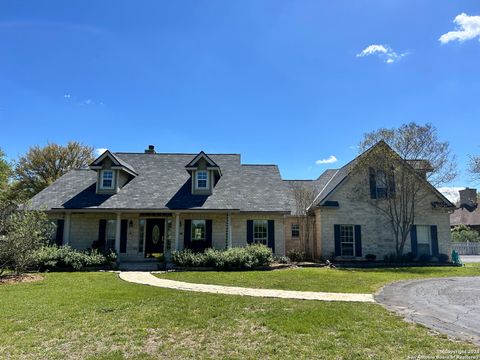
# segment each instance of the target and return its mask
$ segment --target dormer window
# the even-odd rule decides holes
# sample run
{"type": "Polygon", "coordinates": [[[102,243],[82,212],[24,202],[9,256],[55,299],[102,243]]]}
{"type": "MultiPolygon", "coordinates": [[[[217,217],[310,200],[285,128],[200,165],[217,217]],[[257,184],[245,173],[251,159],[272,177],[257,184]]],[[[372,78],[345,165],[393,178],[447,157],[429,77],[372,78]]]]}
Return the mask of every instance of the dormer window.
{"type": "Polygon", "coordinates": [[[114,185],[114,172],[111,170],[102,170],[101,173],[101,177],[100,188],[103,189],[113,189],[114,185]]]}
{"type": "Polygon", "coordinates": [[[197,171],[196,174],[196,188],[199,189],[208,189],[208,172],[206,171],[197,171]]]}

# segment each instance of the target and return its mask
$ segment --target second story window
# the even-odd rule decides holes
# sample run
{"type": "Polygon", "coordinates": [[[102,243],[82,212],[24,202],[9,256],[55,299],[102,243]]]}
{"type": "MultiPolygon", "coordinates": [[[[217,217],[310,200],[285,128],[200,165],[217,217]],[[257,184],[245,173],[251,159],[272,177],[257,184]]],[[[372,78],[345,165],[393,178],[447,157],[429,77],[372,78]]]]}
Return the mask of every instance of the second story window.
{"type": "Polygon", "coordinates": [[[196,188],[199,189],[208,189],[208,172],[206,171],[197,171],[196,174],[196,188]]]}
{"type": "Polygon", "coordinates": [[[395,184],[394,171],[386,171],[378,169],[371,168],[369,169],[370,195],[371,199],[382,199],[391,198],[395,196],[395,184]]]}
{"type": "Polygon", "coordinates": [[[387,177],[384,171],[380,170],[376,170],[376,188],[377,198],[386,198],[388,193],[388,182],[387,177]]]}
{"type": "Polygon", "coordinates": [[[101,177],[100,188],[103,189],[113,189],[114,183],[114,172],[111,170],[102,170],[101,173],[101,177]]]}

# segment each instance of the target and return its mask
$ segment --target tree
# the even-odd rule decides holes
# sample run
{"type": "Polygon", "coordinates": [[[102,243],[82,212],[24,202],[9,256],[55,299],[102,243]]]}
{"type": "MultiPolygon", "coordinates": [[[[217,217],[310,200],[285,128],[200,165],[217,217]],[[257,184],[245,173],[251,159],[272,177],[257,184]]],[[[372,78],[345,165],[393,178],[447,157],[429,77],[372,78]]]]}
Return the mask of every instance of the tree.
{"type": "Polygon", "coordinates": [[[4,224],[5,228],[5,234],[0,236],[0,275],[6,269],[13,269],[16,275],[20,275],[34,265],[35,259],[35,252],[43,246],[47,244],[52,237],[55,227],[44,212],[27,210],[15,211],[9,215],[4,224]]]}
{"type": "Polygon", "coordinates": [[[295,206],[295,210],[294,214],[298,220],[299,230],[299,237],[305,254],[309,254],[313,256],[312,252],[309,248],[309,244],[313,244],[314,226],[315,217],[308,214],[308,209],[314,201],[317,193],[314,183],[307,185],[302,182],[291,182],[291,190],[295,206]]]}
{"type": "Polygon", "coordinates": [[[452,235],[452,241],[455,242],[480,242],[480,233],[477,231],[467,226],[462,224],[462,225],[455,226],[451,231],[452,235]]]}
{"type": "Polygon", "coordinates": [[[471,156],[470,158],[469,167],[468,169],[470,173],[474,178],[475,180],[480,181],[480,156],[471,156]]]}
{"type": "Polygon", "coordinates": [[[43,147],[35,146],[31,147],[27,153],[17,161],[14,171],[14,178],[17,182],[14,184],[15,192],[21,194],[25,198],[30,198],[51,184],[71,169],[86,167],[93,159],[93,148],[72,140],[65,146],[50,143],[43,147]]]}
{"type": "Polygon", "coordinates": [[[384,216],[391,227],[395,238],[397,256],[401,256],[404,251],[404,247],[416,218],[419,205],[423,203],[431,193],[428,189],[429,185],[421,179],[426,179],[434,186],[442,185],[454,179],[457,174],[454,158],[451,153],[449,143],[439,139],[435,128],[432,124],[421,125],[411,123],[388,129],[384,128],[365,134],[364,138],[359,145],[361,152],[382,141],[379,145],[365,154],[360,163],[366,171],[365,178],[370,184],[359,187],[356,194],[363,189],[370,189],[371,193],[367,194],[368,201],[378,212],[384,216]],[[377,181],[380,186],[371,190],[372,177],[377,181]]]}
{"type": "Polygon", "coordinates": [[[6,154],[0,149],[0,193],[4,192],[6,189],[8,185],[10,177],[12,173],[10,164],[7,162],[5,158],[6,154]]]}

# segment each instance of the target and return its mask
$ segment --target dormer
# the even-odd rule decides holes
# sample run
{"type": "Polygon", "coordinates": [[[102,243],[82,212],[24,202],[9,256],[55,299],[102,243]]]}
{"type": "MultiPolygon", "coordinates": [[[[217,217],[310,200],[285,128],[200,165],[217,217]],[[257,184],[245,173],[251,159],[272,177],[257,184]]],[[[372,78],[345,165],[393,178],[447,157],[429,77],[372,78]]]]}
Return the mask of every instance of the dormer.
{"type": "Polygon", "coordinates": [[[220,167],[206,154],[202,150],[192,161],[185,166],[186,170],[190,173],[192,182],[191,192],[195,195],[212,195],[213,189],[222,175],[220,167]]]}
{"type": "Polygon", "coordinates": [[[112,194],[116,193],[133,178],[138,175],[132,167],[124,161],[116,156],[108,150],[107,150],[102,154],[89,165],[89,168],[97,172],[96,192],[99,194],[112,194]]]}

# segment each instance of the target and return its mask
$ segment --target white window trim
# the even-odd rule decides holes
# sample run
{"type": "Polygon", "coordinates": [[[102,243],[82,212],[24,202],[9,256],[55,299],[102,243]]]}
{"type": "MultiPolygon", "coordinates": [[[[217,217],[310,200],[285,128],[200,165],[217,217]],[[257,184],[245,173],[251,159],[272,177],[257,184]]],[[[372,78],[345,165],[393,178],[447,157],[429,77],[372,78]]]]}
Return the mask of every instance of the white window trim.
{"type": "Polygon", "coordinates": [[[206,170],[197,170],[195,173],[195,189],[198,190],[208,190],[209,188],[209,172],[206,170]],[[198,184],[198,175],[201,173],[205,173],[206,175],[206,186],[204,187],[199,187],[198,184]]]}
{"type": "Polygon", "coordinates": [[[115,171],[113,170],[101,170],[100,177],[100,189],[102,189],[109,190],[114,189],[115,183],[115,171]],[[112,173],[112,182],[110,187],[108,187],[104,186],[104,175],[107,171],[112,173]]]}
{"type": "Polygon", "coordinates": [[[431,226],[429,225],[416,225],[417,233],[417,247],[418,249],[418,245],[427,245],[428,243],[429,249],[429,254],[427,255],[432,255],[432,241],[431,226]],[[420,237],[418,236],[419,234],[419,228],[424,228],[428,237],[428,242],[423,242],[419,241],[420,237]]]}
{"type": "MultiPolygon", "coordinates": [[[[352,240],[353,249],[352,247],[353,253],[353,255],[344,255],[342,254],[343,250],[343,243],[346,243],[347,245],[347,242],[343,242],[341,238],[340,239],[340,245],[341,253],[341,257],[347,258],[351,258],[356,257],[356,251],[355,244],[356,232],[355,225],[351,224],[340,224],[341,227],[344,226],[352,227],[352,240]]],[[[341,235],[341,228],[340,230],[340,237],[341,235]]]]}
{"type": "Polygon", "coordinates": [[[299,238],[300,236],[300,225],[298,224],[291,224],[291,237],[294,238],[299,238]],[[299,232],[297,233],[299,234],[294,236],[293,231],[294,233],[294,227],[297,228],[295,231],[299,232]]]}
{"type": "Polygon", "coordinates": [[[204,219],[192,219],[191,222],[191,236],[190,238],[192,242],[202,241],[206,241],[207,234],[206,233],[207,229],[206,228],[206,220],[204,219]],[[194,236],[193,237],[195,228],[194,227],[194,222],[203,222],[204,230],[204,238],[202,239],[196,239],[194,236]]]}
{"type": "Polygon", "coordinates": [[[268,220],[264,220],[260,219],[261,220],[253,220],[253,243],[259,243],[263,244],[268,245],[268,220]],[[266,229],[265,238],[256,238],[255,235],[255,223],[259,223],[257,222],[261,222],[266,224],[266,229]]]}

